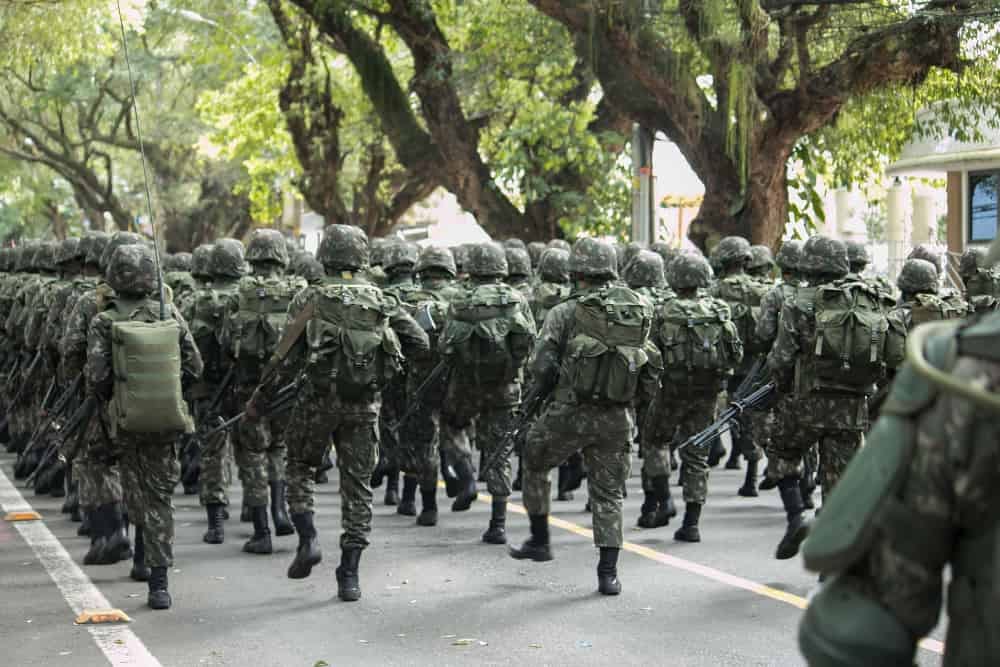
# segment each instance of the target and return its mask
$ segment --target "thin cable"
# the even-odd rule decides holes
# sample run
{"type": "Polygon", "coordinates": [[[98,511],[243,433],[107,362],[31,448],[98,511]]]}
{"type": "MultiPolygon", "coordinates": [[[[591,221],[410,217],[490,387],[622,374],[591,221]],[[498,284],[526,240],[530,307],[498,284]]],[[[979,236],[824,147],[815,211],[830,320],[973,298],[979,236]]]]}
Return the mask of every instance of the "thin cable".
{"type": "Polygon", "coordinates": [[[116,4],[120,26],[122,44],[127,68],[136,125],[136,133],[139,146],[144,180],[146,204],[153,237],[154,254],[159,292],[160,308],[160,320],[166,320],[164,282],[161,267],[158,236],[152,208],[150,182],[142,135],[136,89],[130,59],[122,10],[120,4],[120,0],[116,0],[116,4]]]}

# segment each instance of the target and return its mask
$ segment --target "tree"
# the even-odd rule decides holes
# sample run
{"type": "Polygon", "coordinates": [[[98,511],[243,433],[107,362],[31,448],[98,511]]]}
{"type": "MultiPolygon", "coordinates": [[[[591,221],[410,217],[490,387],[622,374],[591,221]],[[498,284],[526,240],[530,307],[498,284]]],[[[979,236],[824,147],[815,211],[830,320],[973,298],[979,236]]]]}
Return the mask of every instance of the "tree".
{"type": "Polygon", "coordinates": [[[938,69],[960,72],[964,66],[962,28],[976,19],[989,3],[942,0],[921,3],[831,2],[800,2],[796,0],[665,0],[661,2],[622,3],[611,0],[530,0],[531,4],[566,27],[573,35],[577,53],[590,61],[608,101],[650,129],[661,131],[675,142],[705,186],[705,200],[689,234],[700,245],[725,235],[738,233],[772,245],[781,235],[788,216],[787,162],[801,139],[830,125],[850,101],[899,84],[917,85],[938,69]]]}

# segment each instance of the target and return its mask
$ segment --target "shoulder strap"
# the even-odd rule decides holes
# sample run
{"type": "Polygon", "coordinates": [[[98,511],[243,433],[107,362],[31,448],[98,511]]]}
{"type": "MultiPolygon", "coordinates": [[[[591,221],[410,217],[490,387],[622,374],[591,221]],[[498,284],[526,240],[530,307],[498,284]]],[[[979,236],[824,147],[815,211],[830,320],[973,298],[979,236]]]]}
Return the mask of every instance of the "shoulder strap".
{"type": "Polygon", "coordinates": [[[269,379],[287,355],[295,343],[302,335],[313,316],[315,308],[314,301],[310,300],[296,318],[287,324],[283,334],[275,350],[261,374],[262,383],[269,379]]]}

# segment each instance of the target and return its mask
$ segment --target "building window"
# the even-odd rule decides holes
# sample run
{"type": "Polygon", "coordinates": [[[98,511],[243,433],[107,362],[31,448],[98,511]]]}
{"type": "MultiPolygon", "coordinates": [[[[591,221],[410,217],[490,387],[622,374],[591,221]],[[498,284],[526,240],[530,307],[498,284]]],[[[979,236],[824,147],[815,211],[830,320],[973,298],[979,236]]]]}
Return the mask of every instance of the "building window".
{"type": "Polygon", "coordinates": [[[1000,186],[1000,172],[996,171],[988,172],[970,172],[968,176],[969,191],[969,243],[981,243],[990,242],[996,237],[1000,212],[998,205],[998,186],[1000,186]]]}

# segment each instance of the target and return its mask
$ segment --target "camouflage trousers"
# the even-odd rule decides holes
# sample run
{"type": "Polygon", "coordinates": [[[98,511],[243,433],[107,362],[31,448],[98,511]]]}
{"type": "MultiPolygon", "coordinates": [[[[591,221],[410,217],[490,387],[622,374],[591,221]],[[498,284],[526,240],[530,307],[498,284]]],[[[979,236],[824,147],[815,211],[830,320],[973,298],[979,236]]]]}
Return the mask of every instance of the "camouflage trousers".
{"type": "MultiPolygon", "coordinates": [[[[644,478],[651,480],[656,477],[671,476],[670,449],[680,445],[689,437],[703,430],[713,422],[716,414],[717,400],[716,395],[665,397],[658,411],[657,424],[652,442],[659,445],[644,448],[643,468],[644,478]]],[[[708,448],[689,447],[680,450],[679,455],[683,468],[683,495],[685,502],[705,504],[709,474],[708,448]]]]}
{"type": "Polygon", "coordinates": [[[623,490],[630,473],[632,429],[610,428],[611,424],[620,425],[623,421],[617,413],[627,408],[574,405],[554,401],[543,412],[528,433],[523,456],[523,500],[530,516],[549,514],[551,509],[551,470],[576,452],[582,452],[588,472],[588,491],[593,517],[593,534],[595,546],[620,548],[623,543],[623,490]]]}
{"type": "Polygon", "coordinates": [[[292,514],[314,512],[314,481],[317,468],[321,466],[332,440],[335,448],[341,499],[341,548],[364,548],[368,546],[371,529],[373,492],[371,486],[371,477],[378,460],[379,440],[377,418],[374,414],[345,411],[343,405],[303,392],[291,414],[287,465],[288,503],[292,514]]]}
{"type": "Polygon", "coordinates": [[[431,491],[437,488],[440,456],[439,451],[441,435],[439,411],[428,408],[416,411],[399,432],[399,447],[397,458],[401,469],[404,473],[415,476],[422,491],[431,491]]]}
{"type": "MultiPolygon", "coordinates": [[[[288,427],[290,417],[288,412],[283,414],[267,417],[254,422],[242,420],[232,429],[231,436],[235,461],[238,467],[243,490],[244,502],[251,507],[267,506],[269,499],[268,480],[279,481],[285,479],[286,455],[285,434],[288,427]]],[[[256,388],[241,385],[234,393],[237,408],[234,413],[240,412],[256,388]]]]}
{"type": "Polygon", "coordinates": [[[111,454],[109,446],[105,439],[99,419],[95,416],[90,422],[72,461],[74,478],[78,483],[78,492],[80,507],[86,510],[93,510],[102,505],[120,503],[124,498],[119,464],[111,463],[111,454]]]}
{"type": "Polygon", "coordinates": [[[119,457],[125,504],[131,521],[142,533],[145,552],[145,562],[150,567],[171,566],[173,562],[174,519],[173,515],[172,494],[180,478],[180,465],[177,454],[177,438],[172,435],[150,434],[129,434],[119,433],[115,444],[119,457]]]}
{"type": "MultiPolygon", "coordinates": [[[[749,461],[759,461],[763,456],[764,447],[769,433],[767,418],[768,411],[762,410],[753,410],[743,413],[737,420],[738,426],[733,434],[733,446],[749,461]]],[[[731,393],[744,381],[744,376],[734,376],[728,384],[731,393]]]]}
{"type": "MultiPolygon", "coordinates": [[[[501,448],[513,428],[516,417],[516,408],[511,406],[485,407],[474,417],[475,429],[475,443],[485,459],[489,459],[501,448]]],[[[446,452],[455,453],[471,452],[470,432],[473,419],[456,415],[442,414],[441,446],[446,452]]],[[[496,498],[506,498],[512,493],[512,468],[510,454],[501,460],[492,470],[486,471],[486,482],[489,493],[496,498]]]]}
{"type": "MultiPolygon", "coordinates": [[[[772,435],[768,449],[767,478],[776,481],[787,478],[800,479],[803,475],[804,455],[815,450],[815,441],[802,440],[811,436],[806,429],[799,428],[796,410],[796,400],[792,395],[781,396],[774,408],[775,419],[772,435]]],[[[816,470],[814,465],[811,469],[816,470]]]]}
{"type": "Polygon", "coordinates": [[[200,484],[200,501],[202,505],[218,504],[229,505],[227,490],[228,481],[227,469],[228,438],[225,432],[201,443],[202,449],[201,455],[199,480],[200,484]]]}

